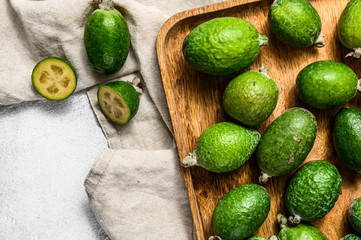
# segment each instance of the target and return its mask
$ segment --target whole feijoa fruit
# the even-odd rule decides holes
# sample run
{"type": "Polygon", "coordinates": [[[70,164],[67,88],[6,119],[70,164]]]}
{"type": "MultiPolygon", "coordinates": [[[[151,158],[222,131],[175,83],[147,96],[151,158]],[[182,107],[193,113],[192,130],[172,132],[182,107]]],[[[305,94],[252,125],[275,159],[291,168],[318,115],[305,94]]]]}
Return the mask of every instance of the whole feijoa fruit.
{"type": "Polygon", "coordinates": [[[297,76],[296,85],[298,96],[303,102],[312,107],[320,109],[327,109],[344,105],[354,97],[357,91],[358,80],[356,75],[353,70],[344,64],[336,61],[327,60],[325,61],[321,61],[315,62],[305,67],[297,76]]]}
{"type": "Polygon", "coordinates": [[[262,172],[260,178],[260,182],[263,183],[273,176],[280,176],[288,174],[294,170],[304,161],[314,145],[317,131],[317,123],[313,114],[307,110],[302,108],[292,108],[284,113],[268,126],[263,134],[256,151],[256,157],[258,165],[262,172]]]}
{"type": "Polygon", "coordinates": [[[278,38],[284,43],[294,47],[307,47],[311,46],[324,47],[324,41],[323,36],[320,35],[321,31],[321,19],[314,7],[306,0],[275,0],[270,9],[268,18],[270,23],[271,29],[278,38]]]}
{"type": "Polygon", "coordinates": [[[343,11],[338,23],[338,35],[341,42],[345,47],[349,49],[353,49],[355,51],[346,55],[346,57],[352,56],[356,58],[360,58],[361,54],[361,0],[351,0],[343,11]]]}
{"type": "Polygon", "coordinates": [[[267,240],[264,238],[259,236],[255,236],[255,235],[251,237],[246,240],[267,240]]]}
{"type": "Polygon", "coordinates": [[[263,223],[267,217],[270,210],[270,198],[266,190],[262,187],[256,184],[249,184],[234,189],[225,195],[219,202],[214,210],[211,222],[212,228],[216,235],[223,240],[235,240],[246,239],[252,236],[252,235],[263,223]]]}
{"type": "Polygon", "coordinates": [[[285,197],[287,210],[292,214],[289,219],[291,223],[298,224],[301,220],[313,222],[322,218],[333,208],[339,196],[341,188],[342,179],[336,167],[326,161],[320,160],[316,160],[307,163],[298,170],[292,178],[287,187],[285,197]]]}
{"type": "Polygon", "coordinates": [[[223,95],[223,106],[227,114],[231,117],[248,126],[255,126],[265,121],[271,114],[277,105],[278,97],[278,89],[276,84],[268,75],[268,67],[260,68],[260,72],[253,71],[249,71],[242,74],[233,79],[227,86],[223,95]]]}
{"type": "Polygon", "coordinates": [[[292,226],[288,223],[287,218],[280,214],[277,217],[278,221],[280,225],[281,229],[278,236],[279,240],[328,240],[326,236],[317,228],[312,225],[308,224],[299,224],[295,226],[292,226]]]}
{"type": "Polygon", "coordinates": [[[333,140],[335,148],[342,162],[346,164],[348,167],[357,171],[361,171],[361,127],[361,111],[354,108],[341,108],[337,114],[334,122],[333,131],[333,140]]]}
{"type": "Polygon", "coordinates": [[[260,46],[268,44],[268,38],[265,36],[261,36],[253,25],[247,21],[240,18],[230,17],[223,17],[210,20],[201,24],[188,34],[183,43],[183,53],[186,60],[190,66],[199,71],[212,75],[230,75],[241,71],[247,68],[255,61],[259,54],[259,50],[260,46]]]}
{"type": "Polygon", "coordinates": [[[361,237],[358,236],[354,234],[349,234],[344,237],[339,240],[361,240],[361,237]]]}
{"type": "Polygon", "coordinates": [[[109,74],[116,72],[124,65],[130,48],[130,38],[127,24],[123,16],[118,10],[114,9],[112,1],[103,1],[103,3],[99,5],[100,9],[95,10],[89,17],[86,24],[84,34],[84,43],[89,61],[94,68],[100,73],[109,74]]]}
{"type": "Polygon", "coordinates": [[[222,122],[214,125],[205,130],[198,139],[194,152],[182,160],[182,166],[187,167],[196,166],[200,166],[210,171],[219,173],[232,171],[243,165],[250,157],[254,151],[260,139],[260,134],[255,130],[246,128],[237,124],[228,122],[222,122]]]}
{"type": "Polygon", "coordinates": [[[361,234],[361,197],[356,199],[351,203],[348,213],[349,219],[354,230],[361,234]]]}

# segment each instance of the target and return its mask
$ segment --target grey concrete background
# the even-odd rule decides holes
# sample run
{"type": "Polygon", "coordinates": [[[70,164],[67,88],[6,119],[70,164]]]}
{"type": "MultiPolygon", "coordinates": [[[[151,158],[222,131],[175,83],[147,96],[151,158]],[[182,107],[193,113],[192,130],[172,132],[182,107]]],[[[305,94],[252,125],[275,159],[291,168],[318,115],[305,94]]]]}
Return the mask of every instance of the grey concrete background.
{"type": "Polygon", "coordinates": [[[107,147],[107,142],[91,108],[84,90],[61,102],[43,101],[29,102],[17,105],[0,107],[0,239],[55,240],[81,240],[104,239],[103,234],[96,220],[88,203],[88,199],[83,186],[83,182],[95,159],[100,151],[107,147]]]}

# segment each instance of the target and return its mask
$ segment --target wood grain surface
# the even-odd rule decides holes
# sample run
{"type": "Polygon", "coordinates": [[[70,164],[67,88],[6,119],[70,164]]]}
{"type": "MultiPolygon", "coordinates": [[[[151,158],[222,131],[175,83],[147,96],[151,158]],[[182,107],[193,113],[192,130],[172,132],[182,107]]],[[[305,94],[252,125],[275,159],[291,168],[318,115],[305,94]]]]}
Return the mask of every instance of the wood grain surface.
{"type": "MultiPolygon", "coordinates": [[[[256,128],[260,133],[277,117],[290,108],[297,106],[307,108],[317,117],[318,131],[315,145],[304,163],[313,160],[327,160],[337,167],[343,178],[341,194],[334,208],[322,219],[314,223],[330,240],[337,240],[346,234],[352,231],[347,216],[347,210],[352,200],[361,196],[361,179],[354,171],[347,168],[341,163],[333,147],[332,138],[332,123],[338,109],[324,110],[317,110],[304,105],[297,97],[295,91],[295,79],[300,70],[312,62],[319,60],[334,60],[342,62],[350,66],[361,78],[361,62],[350,58],[343,58],[349,51],[341,45],[338,39],[336,30],[338,19],[349,0],[316,0],[310,1],[319,13],[322,21],[322,32],[325,36],[326,45],[323,49],[312,48],[296,49],[283,44],[271,33],[269,24],[267,20],[268,12],[272,1],[248,0],[232,0],[176,14],[163,25],[158,37],[157,46],[158,59],[164,87],[170,112],[180,159],[184,158],[188,153],[193,151],[198,138],[205,129],[214,124],[223,121],[231,121],[225,114],[221,104],[222,95],[226,85],[235,76],[223,77],[215,77],[197,72],[188,66],[182,54],[182,43],[187,34],[199,24],[216,17],[234,16],[248,20],[258,29],[259,33],[268,35],[270,39],[269,46],[262,47],[259,58],[250,68],[255,70],[267,64],[270,68],[270,75],[278,85],[280,95],[277,107],[269,119],[256,128]]],[[[211,219],[213,211],[220,199],[233,188],[250,183],[258,183],[258,178],[260,171],[253,156],[247,163],[237,170],[230,173],[220,174],[211,173],[199,167],[188,169],[182,168],[184,176],[198,239],[203,240],[214,234],[211,228],[211,219]]],[[[271,197],[271,210],[266,220],[255,234],[265,237],[278,233],[279,229],[276,219],[278,213],[287,214],[284,203],[284,193],[287,182],[293,173],[283,177],[275,177],[264,185],[271,197]]],[[[360,109],[361,95],[357,95],[348,105],[360,109]]]]}

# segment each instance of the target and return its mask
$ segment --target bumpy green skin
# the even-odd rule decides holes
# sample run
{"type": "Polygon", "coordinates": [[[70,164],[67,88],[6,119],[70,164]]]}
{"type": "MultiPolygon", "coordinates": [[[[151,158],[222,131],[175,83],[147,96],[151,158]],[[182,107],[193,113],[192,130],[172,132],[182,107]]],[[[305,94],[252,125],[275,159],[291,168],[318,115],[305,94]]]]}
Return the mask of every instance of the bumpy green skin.
{"type": "Polygon", "coordinates": [[[183,45],[183,53],[188,63],[196,70],[212,75],[228,75],[236,73],[249,67],[256,59],[259,54],[260,41],[258,32],[252,24],[245,20],[233,17],[225,17],[221,18],[216,18],[203,23],[194,29],[185,39],[183,45]]]}
{"type": "Polygon", "coordinates": [[[339,20],[338,29],[338,35],[341,42],[344,46],[350,49],[357,48],[361,48],[361,0],[351,0],[346,7],[343,12],[339,20]]]}
{"type": "Polygon", "coordinates": [[[222,238],[222,240],[244,240],[249,238],[262,224],[265,220],[270,210],[270,197],[264,188],[256,184],[249,184],[234,189],[224,196],[219,202],[213,213],[212,220],[212,228],[216,234],[222,238]]]}
{"type": "Polygon", "coordinates": [[[238,76],[231,81],[226,88],[223,97],[223,107],[228,115],[246,125],[251,126],[255,126],[261,123],[267,119],[276,107],[278,99],[278,88],[274,81],[265,74],[254,71],[249,71],[238,76]]]}
{"type": "Polygon", "coordinates": [[[316,137],[317,129],[317,123],[315,118],[312,113],[302,108],[292,108],[280,116],[272,123],[268,127],[263,134],[256,152],[256,158],[259,166],[262,171],[272,176],[281,176],[289,173],[296,169],[306,158],[313,146],[316,137]]]}
{"type": "Polygon", "coordinates": [[[348,212],[349,219],[354,230],[361,234],[361,198],[356,198],[351,204],[350,208],[348,212]]]}
{"type": "Polygon", "coordinates": [[[333,165],[326,161],[318,160],[309,162],[300,168],[295,174],[287,186],[285,198],[286,200],[286,206],[290,213],[295,216],[295,215],[299,216],[303,220],[312,222],[320,219],[326,215],[334,206],[338,198],[340,193],[342,180],[340,175],[336,168],[333,165]]]}
{"type": "Polygon", "coordinates": [[[317,12],[311,4],[306,0],[276,0],[272,5],[269,12],[269,19],[270,25],[272,30],[279,39],[285,43],[291,46],[296,47],[308,47],[313,45],[316,43],[321,31],[321,20],[317,12]]]}
{"type": "Polygon", "coordinates": [[[127,24],[123,16],[115,9],[111,10],[97,9],[90,16],[87,21],[84,34],[84,42],[89,61],[94,68],[100,73],[109,74],[116,72],[124,65],[130,48],[130,38],[127,24]]]}
{"type": "Polygon", "coordinates": [[[335,148],[342,162],[346,164],[350,168],[361,172],[361,111],[353,108],[342,108],[337,114],[334,124],[333,131],[333,140],[335,148]]]}
{"type": "Polygon", "coordinates": [[[117,92],[123,99],[127,105],[130,111],[130,116],[127,122],[121,124],[123,125],[127,123],[134,117],[138,110],[140,101],[139,96],[135,89],[130,83],[121,81],[115,81],[104,84],[98,89],[98,94],[97,96],[99,100],[99,90],[102,86],[107,86],[111,88],[117,92]]]}
{"type": "Polygon", "coordinates": [[[247,239],[249,240],[267,240],[265,238],[258,236],[253,236],[250,238],[247,239]]]}
{"type": "Polygon", "coordinates": [[[260,139],[260,134],[255,130],[246,128],[230,122],[223,122],[214,125],[205,130],[198,139],[194,153],[197,160],[197,165],[202,167],[210,171],[219,173],[232,171],[238,168],[248,160],[254,151],[260,139]]]}
{"type": "Polygon", "coordinates": [[[298,95],[302,101],[312,107],[320,109],[327,109],[344,105],[356,95],[358,80],[356,75],[353,70],[344,64],[339,62],[327,60],[328,61],[319,61],[311,64],[306,67],[298,74],[296,82],[297,90],[298,95]]]}
{"type": "Polygon", "coordinates": [[[311,225],[305,224],[300,224],[295,226],[289,227],[287,227],[281,230],[278,236],[280,240],[328,240],[326,236],[318,229],[315,227],[311,225]]]}
{"type": "Polygon", "coordinates": [[[339,240],[361,240],[361,237],[358,236],[354,234],[349,234],[344,237],[339,240]]]}

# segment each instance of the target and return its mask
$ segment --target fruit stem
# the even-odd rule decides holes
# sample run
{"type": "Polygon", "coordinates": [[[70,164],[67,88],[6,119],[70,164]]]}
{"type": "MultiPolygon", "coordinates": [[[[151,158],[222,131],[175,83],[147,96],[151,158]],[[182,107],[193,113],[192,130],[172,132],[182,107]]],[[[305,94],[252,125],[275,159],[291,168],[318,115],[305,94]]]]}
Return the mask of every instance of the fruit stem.
{"type": "Polygon", "coordinates": [[[345,57],[346,58],[353,56],[355,58],[359,59],[361,56],[361,48],[354,48],[353,50],[355,51],[353,52],[348,53],[345,57]]]}
{"type": "Polygon", "coordinates": [[[114,5],[112,0],[94,0],[97,1],[99,4],[99,8],[102,9],[106,10],[107,11],[112,10],[114,9],[114,5]]]}
{"type": "Polygon", "coordinates": [[[191,167],[197,165],[197,160],[194,154],[195,153],[189,153],[189,155],[182,160],[181,165],[184,167],[191,167]]]}
{"type": "Polygon", "coordinates": [[[140,77],[136,76],[135,76],[130,84],[132,85],[139,94],[143,93],[143,88],[144,88],[142,83],[141,82],[141,81],[140,77]]]}
{"type": "Polygon", "coordinates": [[[269,41],[269,38],[265,35],[259,35],[259,46],[267,46],[269,41]]]}
{"type": "Polygon", "coordinates": [[[217,240],[215,239],[219,240],[223,240],[218,236],[211,236],[211,238],[210,236],[208,240],[217,240]]]}
{"type": "Polygon", "coordinates": [[[276,236],[275,235],[268,237],[267,240],[276,240],[280,239],[276,236]]]}
{"type": "Polygon", "coordinates": [[[277,220],[282,230],[283,229],[289,227],[288,225],[288,221],[287,218],[283,215],[282,214],[278,214],[277,216],[277,220]]]}
{"type": "Polygon", "coordinates": [[[290,216],[289,219],[288,218],[290,224],[293,225],[298,225],[301,221],[301,217],[298,215],[294,215],[296,216],[290,216]]]}
{"type": "Polygon", "coordinates": [[[270,69],[269,66],[264,66],[260,68],[259,71],[261,73],[267,76],[268,77],[270,76],[268,74],[270,69]]]}
{"type": "Polygon", "coordinates": [[[316,47],[321,48],[325,46],[324,42],[325,43],[324,35],[320,35],[314,44],[316,47]]]}
{"type": "Polygon", "coordinates": [[[272,176],[267,173],[262,171],[260,176],[259,178],[259,182],[262,184],[266,183],[272,176]]]}

